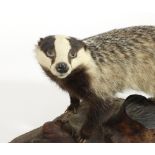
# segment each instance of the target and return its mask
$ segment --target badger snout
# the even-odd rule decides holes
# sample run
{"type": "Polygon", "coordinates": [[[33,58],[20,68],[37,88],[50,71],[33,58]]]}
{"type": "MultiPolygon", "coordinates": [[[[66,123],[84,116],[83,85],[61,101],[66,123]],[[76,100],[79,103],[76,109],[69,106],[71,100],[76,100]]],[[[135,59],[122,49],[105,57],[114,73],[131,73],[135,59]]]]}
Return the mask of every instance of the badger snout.
{"type": "Polygon", "coordinates": [[[64,62],[59,62],[61,63],[56,64],[56,71],[62,74],[67,73],[67,72],[69,69],[68,65],[64,62]]]}

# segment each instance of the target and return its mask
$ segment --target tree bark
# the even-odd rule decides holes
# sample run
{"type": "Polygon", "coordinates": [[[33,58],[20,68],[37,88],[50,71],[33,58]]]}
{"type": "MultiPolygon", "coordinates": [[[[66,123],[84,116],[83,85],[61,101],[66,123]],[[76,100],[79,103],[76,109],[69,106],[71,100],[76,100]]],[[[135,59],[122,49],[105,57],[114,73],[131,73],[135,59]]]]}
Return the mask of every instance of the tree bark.
{"type": "MultiPolygon", "coordinates": [[[[91,143],[96,143],[94,142],[101,143],[99,142],[106,143],[117,143],[138,142],[155,142],[155,129],[154,125],[155,119],[154,115],[155,111],[155,106],[153,98],[150,105],[150,101],[146,100],[147,104],[147,110],[145,104],[143,104],[143,100],[138,100],[131,95],[127,100],[117,99],[113,100],[113,106],[111,110],[111,116],[107,122],[103,123],[102,128],[96,128],[93,132],[91,136],[86,142],[91,143]],[[146,113],[147,117],[144,123],[138,118],[144,118],[146,113]],[[149,121],[148,114],[153,113],[149,121]],[[153,108],[151,107],[149,112],[148,109],[151,105],[153,108]],[[152,128],[147,128],[149,124],[152,128]],[[134,100],[135,104],[132,104],[134,100]],[[147,126],[146,124],[147,121],[147,126]]],[[[76,114],[68,111],[63,114],[52,121],[46,123],[42,126],[27,133],[18,137],[11,141],[11,143],[57,143],[74,143],[78,142],[78,138],[79,132],[81,128],[85,121],[89,106],[88,104],[82,102],[76,114]]],[[[139,97],[142,98],[142,96],[139,97]]]]}

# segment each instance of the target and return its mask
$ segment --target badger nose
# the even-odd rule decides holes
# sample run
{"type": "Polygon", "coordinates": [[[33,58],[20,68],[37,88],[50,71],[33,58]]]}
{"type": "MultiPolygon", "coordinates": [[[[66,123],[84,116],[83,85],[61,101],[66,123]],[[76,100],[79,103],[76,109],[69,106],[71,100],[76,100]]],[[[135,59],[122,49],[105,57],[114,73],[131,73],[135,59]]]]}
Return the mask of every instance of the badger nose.
{"type": "Polygon", "coordinates": [[[66,73],[68,70],[69,69],[66,63],[62,62],[60,64],[59,62],[56,66],[56,68],[57,72],[62,73],[66,73]]]}

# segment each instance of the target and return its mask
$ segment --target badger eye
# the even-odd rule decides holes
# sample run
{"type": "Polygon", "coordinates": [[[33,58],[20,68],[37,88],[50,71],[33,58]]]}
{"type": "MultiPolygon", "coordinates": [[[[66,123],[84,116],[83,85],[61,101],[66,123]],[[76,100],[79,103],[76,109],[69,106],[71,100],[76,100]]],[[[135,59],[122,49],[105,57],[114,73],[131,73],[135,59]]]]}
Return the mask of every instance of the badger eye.
{"type": "Polygon", "coordinates": [[[54,57],[55,55],[55,53],[51,50],[47,50],[47,52],[46,53],[48,57],[54,57]]]}
{"type": "Polygon", "coordinates": [[[70,58],[75,58],[77,55],[77,53],[75,52],[70,52],[69,54],[70,58]]]}

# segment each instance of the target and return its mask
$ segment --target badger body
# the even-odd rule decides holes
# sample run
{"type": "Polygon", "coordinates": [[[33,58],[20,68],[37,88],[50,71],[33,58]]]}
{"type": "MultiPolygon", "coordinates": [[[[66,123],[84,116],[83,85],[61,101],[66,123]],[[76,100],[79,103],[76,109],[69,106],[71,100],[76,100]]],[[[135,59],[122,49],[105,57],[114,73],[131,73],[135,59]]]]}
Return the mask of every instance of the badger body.
{"type": "Polygon", "coordinates": [[[155,78],[155,27],[147,26],[141,27],[132,27],[124,29],[115,30],[95,36],[84,40],[88,47],[90,47],[91,54],[95,62],[99,69],[95,74],[99,82],[93,82],[99,86],[94,87],[100,91],[106,92],[106,95],[114,95],[117,91],[122,91],[129,88],[143,91],[154,96],[155,94],[155,82],[154,84],[155,78]]]}
{"type": "Polygon", "coordinates": [[[114,30],[88,38],[81,40],[76,39],[71,37],[59,36],[50,36],[40,40],[36,49],[36,55],[40,65],[48,76],[54,81],[63,89],[70,93],[71,101],[74,105],[78,105],[80,99],[84,100],[90,104],[90,110],[88,115],[88,119],[84,128],[92,128],[97,124],[91,122],[99,122],[100,117],[106,113],[110,103],[106,101],[110,98],[115,97],[116,93],[124,90],[129,88],[143,91],[154,96],[155,96],[155,31],[155,27],[151,26],[138,26],[136,27],[131,27],[122,29],[114,30]],[[64,69],[66,71],[61,71],[64,69]]]}

